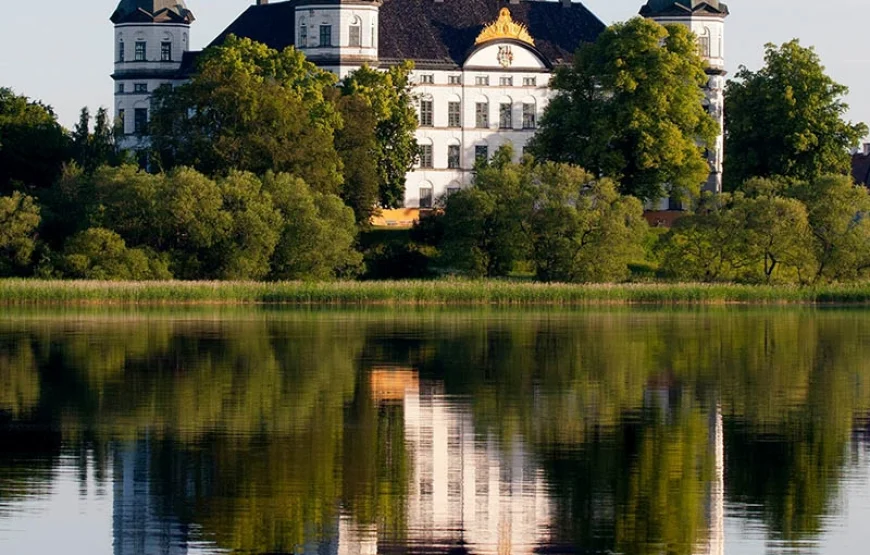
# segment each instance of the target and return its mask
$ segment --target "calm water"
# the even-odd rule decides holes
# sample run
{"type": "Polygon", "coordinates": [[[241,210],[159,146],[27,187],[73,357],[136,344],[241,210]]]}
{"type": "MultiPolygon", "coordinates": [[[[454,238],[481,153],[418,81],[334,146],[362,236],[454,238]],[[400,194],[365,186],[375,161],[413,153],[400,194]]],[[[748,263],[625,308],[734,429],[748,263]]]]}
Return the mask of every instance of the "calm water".
{"type": "Polygon", "coordinates": [[[757,310],[504,312],[496,311],[329,312],[245,310],[25,312],[5,310],[0,319],[0,554],[168,555],[230,553],[441,553],[462,554],[586,553],[667,554],[866,553],[870,537],[870,311],[757,310]]]}

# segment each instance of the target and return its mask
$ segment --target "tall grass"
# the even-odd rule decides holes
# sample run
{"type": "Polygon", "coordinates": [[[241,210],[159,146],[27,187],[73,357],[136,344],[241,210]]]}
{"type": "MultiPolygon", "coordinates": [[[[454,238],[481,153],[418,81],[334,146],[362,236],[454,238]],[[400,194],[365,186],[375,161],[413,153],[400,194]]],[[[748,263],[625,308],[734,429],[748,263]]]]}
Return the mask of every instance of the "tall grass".
{"type": "Polygon", "coordinates": [[[35,305],[44,304],[272,304],[321,305],[494,305],[505,306],[611,304],[724,304],[733,303],[756,304],[870,304],[870,283],[802,288],[791,286],[754,286],[723,284],[626,284],[592,285],[544,284],[494,280],[478,281],[453,280],[384,282],[288,282],[272,283],[250,282],[139,282],[10,280],[0,280],[0,304],[35,305]]]}

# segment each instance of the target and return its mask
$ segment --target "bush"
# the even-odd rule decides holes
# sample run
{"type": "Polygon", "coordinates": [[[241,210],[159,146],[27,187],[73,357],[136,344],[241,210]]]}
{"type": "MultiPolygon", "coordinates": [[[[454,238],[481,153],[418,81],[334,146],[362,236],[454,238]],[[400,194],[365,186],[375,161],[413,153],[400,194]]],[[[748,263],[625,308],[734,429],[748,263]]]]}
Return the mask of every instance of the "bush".
{"type": "Polygon", "coordinates": [[[92,228],[78,234],[69,239],[63,253],[61,262],[63,275],[68,278],[117,281],[140,280],[168,280],[172,278],[166,258],[144,249],[130,249],[116,232],[101,228],[92,228]]]}

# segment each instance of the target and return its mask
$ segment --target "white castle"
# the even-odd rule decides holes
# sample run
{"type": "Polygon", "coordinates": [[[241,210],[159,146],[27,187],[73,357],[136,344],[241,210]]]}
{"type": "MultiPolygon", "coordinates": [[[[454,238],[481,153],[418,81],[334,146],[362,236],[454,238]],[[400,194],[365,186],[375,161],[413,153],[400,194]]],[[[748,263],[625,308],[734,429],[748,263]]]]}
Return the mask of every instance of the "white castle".
{"type": "MultiPolygon", "coordinates": [[[[419,126],[416,137],[422,151],[416,167],[406,178],[405,207],[429,209],[437,197],[470,185],[476,159],[487,157],[503,144],[512,143],[517,159],[534,133],[544,109],[554,94],[549,85],[554,69],[569,64],[578,45],[594,41],[606,26],[580,2],[529,0],[287,0],[273,3],[257,0],[210,44],[219,44],[230,34],[249,38],[278,49],[295,45],[310,61],[342,78],[363,65],[382,69],[409,59],[414,62],[419,126]]],[[[143,145],[150,115],[150,95],[161,84],[179,85],[190,77],[198,53],[190,49],[190,29],[195,17],[182,0],[121,0],[111,19],[115,26],[115,114],[124,131],[121,147],[135,149],[143,145]]],[[[708,61],[707,109],[723,125],[724,31],[728,8],[718,0],[648,0],[639,13],[661,23],[685,24],[699,37],[699,49],[708,61]]],[[[721,192],[723,141],[721,134],[708,156],[711,171],[705,190],[721,192]]],[[[670,208],[665,200],[660,209],[670,208]]]]}

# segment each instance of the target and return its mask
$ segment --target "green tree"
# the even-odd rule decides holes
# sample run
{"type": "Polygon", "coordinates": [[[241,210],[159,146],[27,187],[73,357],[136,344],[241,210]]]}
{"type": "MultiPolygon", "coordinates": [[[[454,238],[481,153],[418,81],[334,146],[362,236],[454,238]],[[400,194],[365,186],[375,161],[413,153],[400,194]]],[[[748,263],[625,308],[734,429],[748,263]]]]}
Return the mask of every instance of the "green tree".
{"type": "Polygon", "coordinates": [[[825,175],[811,182],[800,182],[790,187],[789,194],[805,204],[808,215],[808,222],[812,235],[817,266],[812,280],[838,281],[855,279],[865,274],[870,267],[870,193],[864,186],[855,186],[850,176],[838,175],[825,175]]]}
{"type": "Polygon", "coordinates": [[[620,183],[620,192],[645,200],[657,199],[672,194],[697,193],[709,174],[709,167],[703,156],[703,146],[712,146],[719,127],[703,106],[704,95],[701,87],[707,83],[704,60],[699,55],[694,35],[681,25],[662,26],[650,20],[636,18],[624,23],[616,24],[605,30],[593,44],[582,46],[575,55],[572,67],[558,71],[552,83],[557,95],[548,106],[541,122],[541,127],[531,143],[531,149],[537,158],[569,163],[585,168],[598,177],[612,177],[620,183]]]}
{"type": "Polygon", "coordinates": [[[534,172],[531,164],[527,161],[522,164],[510,163],[514,153],[510,146],[505,146],[495,153],[491,161],[478,164],[473,187],[448,196],[445,205],[443,251],[446,262],[452,267],[478,277],[491,277],[504,276],[513,271],[518,262],[528,259],[530,246],[529,219],[535,200],[536,190],[533,185],[534,172]]]}
{"type": "Polygon", "coordinates": [[[36,230],[40,222],[40,210],[34,199],[19,192],[15,192],[10,197],[0,197],[0,276],[19,273],[26,269],[29,265],[36,246],[36,230]]]}
{"type": "Polygon", "coordinates": [[[379,205],[384,208],[398,208],[403,206],[407,173],[412,169],[418,153],[415,133],[418,123],[416,112],[413,107],[413,96],[409,76],[414,67],[410,61],[381,71],[364,66],[348,75],[342,82],[342,94],[347,95],[357,95],[369,102],[371,112],[376,118],[375,136],[377,141],[375,156],[379,177],[379,205]]]}
{"type": "Polygon", "coordinates": [[[166,260],[152,252],[140,249],[130,249],[119,235],[110,230],[99,228],[91,228],[70,238],[65,247],[61,263],[63,272],[66,277],[76,279],[117,280],[166,280],[172,277],[166,260]]]}
{"type": "Polygon", "coordinates": [[[770,177],[777,176],[812,181],[827,173],[849,174],[850,168],[850,149],[868,133],[867,126],[844,121],[843,117],[849,107],[843,100],[849,89],[827,76],[815,49],[802,47],[797,39],[777,47],[771,43],[766,46],[765,65],[756,73],[742,66],[734,78],[726,86],[726,146],[725,175],[730,189],[735,188],[751,177],[770,177]]]}
{"type": "Polygon", "coordinates": [[[338,193],[341,182],[341,162],[334,147],[334,131],[341,126],[341,118],[330,99],[335,95],[335,76],[305,60],[304,55],[291,47],[280,52],[246,38],[229,37],[222,45],[206,49],[189,83],[175,88],[164,87],[155,92],[150,130],[156,155],[163,167],[190,166],[211,176],[228,174],[231,170],[249,171],[260,175],[270,170],[291,173],[300,177],[319,192],[338,193]]]}
{"type": "Polygon", "coordinates": [[[17,95],[9,88],[0,88],[0,194],[7,194],[20,187],[37,188],[45,188],[51,185],[60,173],[62,165],[69,157],[70,141],[66,132],[57,121],[56,115],[50,107],[26,97],[17,95]]]}
{"type": "Polygon", "coordinates": [[[378,155],[380,150],[376,134],[377,119],[369,101],[360,94],[345,95],[338,99],[338,106],[344,122],[344,127],[336,133],[335,146],[343,162],[344,180],[341,196],[345,203],[353,209],[358,224],[363,228],[368,227],[380,204],[378,155]]]}
{"type": "Polygon", "coordinates": [[[800,201],[769,193],[750,198],[739,195],[734,205],[739,219],[745,222],[744,246],[750,259],[755,262],[750,267],[752,273],[745,277],[751,280],[769,283],[773,281],[806,283],[812,276],[813,268],[816,266],[806,208],[800,201]]]}
{"type": "Polygon", "coordinates": [[[270,277],[274,279],[329,279],[341,276],[353,276],[359,272],[363,256],[354,249],[357,235],[353,211],[342,203],[341,199],[333,195],[326,195],[315,192],[302,180],[286,174],[267,173],[263,180],[264,188],[271,196],[276,207],[283,217],[283,227],[279,228],[280,236],[272,261],[270,277]]]}
{"type": "Polygon", "coordinates": [[[680,280],[708,282],[732,279],[751,263],[745,248],[746,238],[745,223],[732,208],[733,200],[731,194],[712,195],[706,194],[701,197],[697,211],[693,214],[680,218],[669,232],[662,239],[657,248],[663,270],[680,280]]]}
{"type": "Polygon", "coordinates": [[[538,278],[544,281],[585,282],[615,281],[626,278],[629,274],[628,263],[642,256],[642,242],[648,230],[641,203],[633,197],[624,197],[617,192],[615,183],[608,179],[596,180],[582,169],[564,164],[548,163],[536,169],[542,198],[535,206],[531,219],[531,229],[533,245],[533,258],[538,278]]]}

